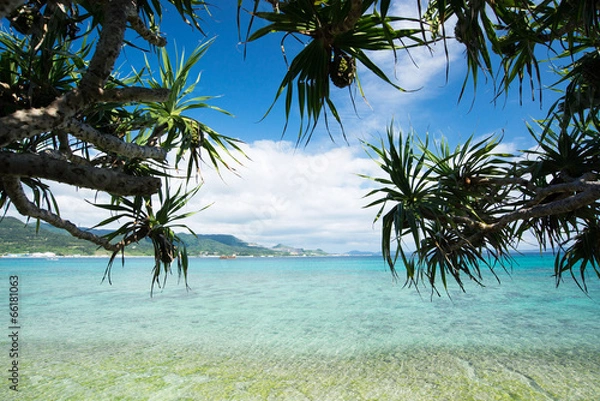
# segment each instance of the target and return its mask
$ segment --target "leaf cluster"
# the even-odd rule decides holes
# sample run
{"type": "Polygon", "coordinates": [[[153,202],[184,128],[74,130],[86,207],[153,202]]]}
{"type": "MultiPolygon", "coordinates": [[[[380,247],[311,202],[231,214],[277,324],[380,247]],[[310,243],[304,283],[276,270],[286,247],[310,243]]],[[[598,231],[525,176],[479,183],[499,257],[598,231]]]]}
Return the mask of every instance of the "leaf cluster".
{"type": "Polygon", "coordinates": [[[392,271],[396,275],[395,265],[399,256],[406,270],[406,283],[410,285],[429,284],[436,292],[437,280],[447,289],[449,276],[463,288],[463,276],[480,283],[482,277],[479,265],[493,266],[497,263],[502,264],[510,259],[509,251],[512,246],[514,232],[507,228],[487,229],[502,218],[508,209],[503,204],[510,195],[511,188],[503,185],[503,180],[511,166],[509,154],[498,152],[499,138],[489,138],[476,142],[472,137],[464,145],[452,150],[446,141],[439,141],[434,151],[428,139],[422,142],[412,133],[397,138],[391,125],[386,140],[376,144],[366,143],[367,148],[384,173],[384,178],[371,178],[383,186],[370,192],[367,196],[378,196],[367,207],[379,206],[379,211],[374,219],[382,221],[382,251],[392,271]]]}
{"type": "Polygon", "coordinates": [[[509,266],[510,252],[532,235],[541,249],[556,251],[555,272],[558,284],[568,272],[585,291],[588,272],[600,277],[597,233],[599,209],[599,110],[600,70],[599,43],[600,12],[595,1],[457,0],[431,0],[421,15],[423,25],[429,27],[433,40],[458,40],[465,48],[467,73],[459,95],[460,100],[470,82],[477,88],[480,74],[492,79],[496,97],[507,94],[516,83],[521,100],[524,86],[529,86],[533,96],[543,88],[541,66],[548,58],[556,79],[551,88],[562,95],[549,109],[547,117],[528,129],[538,146],[513,157],[495,153],[499,140],[489,138],[476,144],[472,139],[452,150],[442,141],[432,150],[430,143],[416,140],[413,134],[396,140],[391,128],[386,142],[367,145],[385,173],[384,178],[375,178],[383,187],[371,192],[370,196],[380,195],[370,206],[381,206],[377,218],[382,220],[382,247],[392,271],[399,256],[407,270],[407,282],[411,284],[429,283],[435,292],[438,278],[445,289],[451,276],[462,288],[465,277],[480,283],[482,277],[480,266],[509,266]],[[407,251],[407,238],[415,250],[407,251]]]}
{"type": "Polygon", "coordinates": [[[98,203],[94,206],[110,211],[112,216],[97,224],[94,228],[106,226],[118,220],[127,220],[124,225],[104,236],[110,240],[117,239],[122,246],[112,254],[103,278],[111,282],[111,272],[114,260],[120,252],[123,259],[125,246],[147,239],[151,241],[154,251],[155,264],[152,270],[152,292],[155,286],[163,287],[168,277],[172,272],[171,267],[173,262],[177,261],[177,270],[180,278],[183,278],[187,288],[188,256],[185,244],[175,232],[175,229],[184,229],[194,235],[193,231],[180,221],[186,219],[198,211],[180,213],[201,187],[197,187],[187,192],[180,188],[172,194],[169,184],[158,193],[159,210],[154,211],[154,202],[150,197],[136,196],[132,199],[121,197],[114,197],[109,204],[98,203]]]}
{"type": "MultiPolygon", "coordinates": [[[[256,0],[248,30],[246,42],[252,42],[271,34],[282,34],[282,49],[287,39],[293,39],[303,46],[294,56],[278,89],[273,102],[266,115],[280,98],[284,98],[286,122],[295,103],[301,120],[297,138],[298,143],[309,142],[322,117],[331,136],[329,120],[332,116],[345,135],[341,118],[332,95],[331,84],[343,88],[355,85],[363,97],[365,96],[357,76],[357,62],[380,79],[399,90],[404,90],[392,81],[369,56],[369,51],[392,51],[395,56],[397,49],[427,44],[423,34],[423,25],[413,18],[391,16],[387,15],[390,2],[335,0],[316,2],[309,0],[300,0],[281,3],[275,11],[258,11],[258,0],[256,0]],[[251,27],[255,17],[267,23],[251,33],[251,27]],[[412,22],[415,28],[395,28],[401,23],[412,22]],[[351,70],[339,72],[341,62],[345,63],[342,68],[351,70]],[[345,81],[336,80],[336,76],[346,76],[345,81]]],[[[354,100],[352,91],[349,96],[354,100]]]]}

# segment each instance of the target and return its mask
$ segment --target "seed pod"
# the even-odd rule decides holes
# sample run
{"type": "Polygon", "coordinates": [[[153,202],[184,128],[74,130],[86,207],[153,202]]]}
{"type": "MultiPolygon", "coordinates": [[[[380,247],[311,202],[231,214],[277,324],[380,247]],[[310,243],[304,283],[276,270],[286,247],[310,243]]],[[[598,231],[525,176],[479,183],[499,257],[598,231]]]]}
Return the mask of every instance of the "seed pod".
{"type": "Polygon", "coordinates": [[[193,148],[198,148],[201,146],[204,139],[204,134],[200,128],[198,127],[197,129],[192,131],[191,136],[190,147],[193,148]]]}
{"type": "Polygon", "coordinates": [[[454,31],[454,36],[456,40],[460,43],[465,43],[466,25],[466,24],[463,19],[459,19],[455,26],[454,31]]]}
{"type": "Polygon", "coordinates": [[[20,33],[24,35],[28,35],[33,32],[33,28],[35,21],[38,16],[39,12],[32,7],[25,6],[16,11],[9,17],[11,26],[20,33]]]}
{"type": "Polygon", "coordinates": [[[356,69],[355,60],[354,58],[338,49],[334,49],[334,56],[329,65],[329,75],[332,82],[336,87],[343,88],[349,86],[354,81],[356,69]]]}

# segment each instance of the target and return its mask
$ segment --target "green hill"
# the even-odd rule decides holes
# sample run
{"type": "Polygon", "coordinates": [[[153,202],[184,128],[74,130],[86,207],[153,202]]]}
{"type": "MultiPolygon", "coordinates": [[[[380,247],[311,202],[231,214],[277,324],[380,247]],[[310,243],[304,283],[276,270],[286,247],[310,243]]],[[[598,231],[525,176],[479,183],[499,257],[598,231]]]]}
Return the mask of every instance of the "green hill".
{"type": "MultiPolygon", "coordinates": [[[[28,254],[42,252],[52,252],[59,256],[78,255],[107,255],[110,253],[86,241],[80,240],[61,230],[46,224],[42,223],[37,231],[35,223],[27,224],[13,217],[6,217],[0,221],[0,255],[11,254],[28,254]]],[[[219,256],[223,255],[254,256],[324,256],[328,254],[320,250],[312,251],[281,246],[270,248],[249,244],[232,235],[222,234],[206,234],[194,235],[187,233],[180,233],[179,236],[187,246],[189,256],[219,256]]],[[[138,256],[151,256],[153,252],[152,245],[148,239],[136,244],[133,244],[126,249],[126,254],[138,256]]],[[[107,229],[101,232],[92,230],[97,233],[107,233],[107,229]]]]}
{"type": "Polygon", "coordinates": [[[75,238],[68,234],[57,229],[47,230],[44,225],[40,225],[39,230],[36,230],[36,223],[27,224],[13,217],[4,217],[0,222],[0,254],[22,254],[40,252],[53,252],[58,255],[108,255],[107,251],[97,249],[97,246],[86,241],[75,238]]]}

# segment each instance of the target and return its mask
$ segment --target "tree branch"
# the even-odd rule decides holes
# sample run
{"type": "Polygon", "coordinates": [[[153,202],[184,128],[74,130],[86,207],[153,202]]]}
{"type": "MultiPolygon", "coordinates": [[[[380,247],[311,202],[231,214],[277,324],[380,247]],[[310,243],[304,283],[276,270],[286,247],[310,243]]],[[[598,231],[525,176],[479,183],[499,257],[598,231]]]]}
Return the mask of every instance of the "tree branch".
{"type": "Polygon", "coordinates": [[[170,89],[163,88],[155,89],[140,87],[128,87],[124,88],[114,88],[105,90],[100,96],[98,100],[100,102],[117,102],[121,103],[140,102],[163,102],[167,101],[170,93],[170,89]]]}
{"type": "Polygon", "coordinates": [[[580,178],[573,180],[570,182],[551,185],[547,187],[540,188],[536,191],[536,195],[534,199],[529,202],[530,207],[538,204],[551,195],[561,193],[573,193],[586,191],[589,187],[588,183],[593,185],[594,181],[591,181],[595,179],[595,174],[587,174],[580,178]]]}
{"type": "Polygon", "coordinates": [[[574,195],[545,204],[541,204],[528,208],[520,209],[501,218],[495,225],[502,227],[516,220],[523,220],[571,212],[589,205],[600,198],[600,181],[582,183],[579,188],[583,192],[579,192],[574,195]]]}
{"type": "Polygon", "coordinates": [[[161,185],[161,179],[153,177],[143,177],[131,176],[117,171],[72,164],[67,161],[59,160],[40,155],[30,154],[17,154],[9,152],[0,152],[0,176],[27,177],[42,178],[64,183],[79,187],[83,187],[118,195],[126,196],[135,195],[150,195],[157,192],[161,185]]]}
{"type": "Polygon", "coordinates": [[[69,232],[72,236],[91,242],[100,246],[105,249],[113,252],[118,251],[121,247],[112,244],[104,238],[98,236],[88,231],[81,230],[70,221],[62,219],[59,215],[52,213],[47,210],[40,208],[28,199],[24,191],[19,178],[5,176],[0,178],[3,184],[6,193],[15,207],[21,215],[30,217],[42,220],[58,228],[64,229],[69,232]]]}
{"type": "Polygon", "coordinates": [[[33,108],[17,111],[0,119],[0,147],[5,147],[11,143],[48,131],[74,115],[83,107],[84,103],[83,98],[78,90],[73,90],[58,98],[45,108],[33,108]]]}
{"type": "Polygon", "coordinates": [[[125,142],[117,137],[105,134],[100,132],[89,125],[73,119],[69,119],[59,127],[68,131],[77,138],[94,145],[99,149],[106,152],[111,152],[131,158],[152,159],[162,161],[166,159],[167,151],[159,147],[146,146],[142,146],[129,142],[125,142]]]}
{"type": "Polygon", "coordinates": [[[540,189],[528,180],[520,177],[507,177],[503,178],[487,177],[470,177],[471,185],[491,185],[489,184],[500,186],[511,186],[516,185],[521,186],[527,189],[532,192],[536,192],[540,189]]]}
{"type": "Polygon", "coordinates": [[[467,217],[460,218],[454,217],[455,221],[460,222],[471,227],[478,229],[478,231],[469,237],[462,240],[452,246],[449,250],[450,253],[461,248],[466,244],[470,244],[477,241],[487,233],[500,230],[509,224],[518,220],[527,220],[541,217],[567,213],[580,209],[591,204],[600,198],[600,181],[596,181],[586,182],[582,180],[578,180],[571,183],[559,184],[548,188],[547,194],[559,192],[565,192],[566,187],[572,189],[576,188],[579,192],[566,198],[561,199],[545,204],[538,204],[531,207],[519,209],[513,212],[507,214],[494,223],[490,224],[475,221],[467,217]],[[561,191],[549,191],[554,187],[561,187],[561,191]]]}
{"type": "Polygon", "coordinates": [[[79,83],[79,87],[84,95],[89,98],[94,99],[101,95],[102,89],[106,81],[112,72],[116,61],[120,53],[123,44],[127,22],[127,16],[133,13],[136,8],[135,0],[112,0],[104,3],[104,21],[96,49],[90,61],[88,69],[79,83]]]}
{"type": "Polygon", "coordinates": [[[166,38],[156,33],[151,31],[144,23],[142,19],[136,14],[128,16],[127,20],[128,20],[132,28],[145,40],[151,44],[158,47],[162,47],[166,46],[167,42],[166,38]]]}
{"type": "MultiPolygon", "coordinates": [[[[42,108],[34,108],[19,110],[7,116],[0,118],[0,147],[4,147],[14,142],[46,132],[57,126],[73,116],[87,104],[79,90],[75,89],[53,101],[49,106],[42,108]]],[[[96,101],[109,102],[161,102],[166,101],[170,93],[169,89],[154,89],[139,87],[110,89],[101,94],[96,101]]]]}

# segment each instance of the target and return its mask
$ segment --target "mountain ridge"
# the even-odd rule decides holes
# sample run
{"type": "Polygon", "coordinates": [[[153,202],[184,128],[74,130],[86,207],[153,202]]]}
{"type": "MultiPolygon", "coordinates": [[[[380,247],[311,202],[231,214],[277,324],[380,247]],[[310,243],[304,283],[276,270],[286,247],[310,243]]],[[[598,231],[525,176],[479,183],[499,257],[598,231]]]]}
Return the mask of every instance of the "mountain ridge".
{"type": "MultiPolygon", "coordinates": [[[[35,223],[26,223],[14,217],[6,216],[0,222],[0,255],[15,254],[27,254],[51,252],[59,256],[97,256],[110,255],[108,251],[99,248],[94,244],[73,237],[69,234],[45,223],[40,224],[37,231],[35,223]]],[[[250,244],[230,234],[202,234],[178,233],[179,238],[185,243],[189,256],[327,256],[328,254],[320,249],[315,251],[281,245],[271,248],[254,244],[250,244]]],[[[152,256],[153,252],[152,244],[147,239],[128,246],[124,254],[131,256],[152,256]]],[[[104,234],[111,231],[90,229],[90,231],[99,234],[104,234]]]]}

